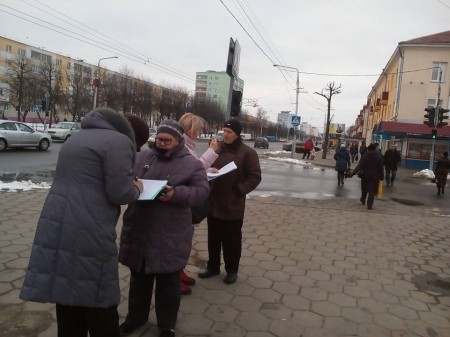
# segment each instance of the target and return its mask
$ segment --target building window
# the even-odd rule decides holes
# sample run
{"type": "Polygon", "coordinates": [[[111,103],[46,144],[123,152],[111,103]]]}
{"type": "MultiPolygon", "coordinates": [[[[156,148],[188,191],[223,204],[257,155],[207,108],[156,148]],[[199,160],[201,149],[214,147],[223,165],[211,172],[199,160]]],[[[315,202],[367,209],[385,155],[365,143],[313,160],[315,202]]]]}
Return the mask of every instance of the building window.
{"type": "Polygon", "coordinates": [[[59,66],[63,65],[62,64],[62,60],[58,60],[57,58],[56,63],[56,65],[59,66]]]}
{"type": "Polygon", "coordinates": [[[441,62],[433,62],[432,67],[433,65],[431,77],[431,81],[435,81],[435,82],[439,81],[440,72],[442,72],[441,82],[445,82],[445,77],[446,73],[447,63],[441,62]]]}
{"type": "MultiPolygon", "coordinates": [[[[428,99],[427,102],[427,107],[430,108],[436,107],[436,99],[428,99]]],[[[440,98],[439,103],[439,105],[442,106],[442,102],[443,102],[440,98]]]]}
{"type": "Polygon", "coordinates": [[[40,73],[40,67],[36,65],[32,65],[32,72],[35,73],[40,73]]]}
{"type": "Polygon", "coordinates": [[[12,53],[12,46],[10,45],[6,45],[6,52],[11,53],[12,53]]]}
{"type": "Polygon", "coordinates": [[[70,71],[71,67],[71,63],[69,63],[71,62],[67,63],[67,69],[69,69],[70,71]]]}
{"type": "Polygon", "coordinates": [[[26,56],[26,50],[22,49],[18,49],[18,55],[24,57],[26,56]]]}

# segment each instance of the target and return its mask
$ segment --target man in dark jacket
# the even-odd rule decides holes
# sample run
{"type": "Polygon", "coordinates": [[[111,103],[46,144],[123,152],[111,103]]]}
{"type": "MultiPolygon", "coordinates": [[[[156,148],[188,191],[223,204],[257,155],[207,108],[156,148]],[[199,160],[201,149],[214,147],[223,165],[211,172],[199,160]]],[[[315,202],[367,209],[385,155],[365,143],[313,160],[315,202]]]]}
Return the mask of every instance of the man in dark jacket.
{"type": "Polygon", "coordinates": [[[223,141],[219,143],[219,156],[212,166],[219,169],[233,161],[238,166],[236,170],[219,177],[212,181],[210,195],[211,209],[207,218],[208,226],[208,246],[209,258],[206,269],[198,274],[199,278],[207,278],[220,274],[221,249],[223,249],[223,255],[226,273],[224,282],[230,284],[236,282],[242,247],[242,229],[245,207],[246,195],[257,187],[261,180],[261,170],[258,156],[255,151],[243,143],[240,137],[241,125],[237,120],[228,120],[224,126],[224,136],[223,141]]]}
{"type": "Polygon", "coordinates": [[[359,163],[352,173],[354,175],[360,172],[361,182],[361,196],[360,200],[363,205],[366,203],[366,197],[367,199],[367,209],[372,209],[374,200],[374,196],[377,191],[378,187],[378,182],[384,180],[383,163],[381,158],[374,144],[370,144],[367,148],[367,152],[362,156],[359,163]]]}
{"type": "Polygon", "coordinates": [[[121,115],[108,108],[99,108],[86,115],[81,123],[82,129],[65,142],[59,154],[54,180],[42,210],[38,224],[27,271],[20,295],[20,299],[45,303],[56,303],[56,313],[58,328],[58,337],[87,336],[104,336],[119,337],[119,331],[117,307],[120,301],[120,294],[116,237],[116,226],[120,213],[120,205],[126,204],[138,199],[143,186],[141,181],[134,181],[133,168],[136,149],[134,133],[128,121],[121,115]]]}
{"type": "Polygon", "coordinates": [[[362,141],[359,151],[361,158],[367,151],[367,147],[365,141],[362,141]]]}
{"type": "Polygon", "coordinates": [[[390,148],[385,152],[383,162],[385,169],[385,177],[387,186],[393,185],[393,184],[395,180],[398,167],[399,162],[400,164],[401,158],[400,153],[397,149],[397,145],[396,144],[392,144],[390,148]]]}

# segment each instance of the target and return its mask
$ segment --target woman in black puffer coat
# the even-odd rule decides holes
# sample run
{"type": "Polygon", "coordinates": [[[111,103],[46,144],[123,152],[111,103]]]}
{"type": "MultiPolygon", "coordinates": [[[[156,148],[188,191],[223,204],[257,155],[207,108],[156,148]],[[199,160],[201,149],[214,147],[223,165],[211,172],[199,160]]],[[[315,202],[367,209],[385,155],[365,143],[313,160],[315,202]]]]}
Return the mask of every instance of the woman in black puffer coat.
{"type": "Polygon", "coordinates": [[[377,191],[378,187],[378,182],[384,180],[383,161],[374,144],[370,144],[367,148],[367,152],[362,156],[360,162],[354,170],[352,174],[353,176],[359,172],[359,176],[361,177],[361,196],[360,200],[362,204],[366,204],[366,197],[367,199],[367,209],[372,209],[374,200],[374,196],[377,191]]]}

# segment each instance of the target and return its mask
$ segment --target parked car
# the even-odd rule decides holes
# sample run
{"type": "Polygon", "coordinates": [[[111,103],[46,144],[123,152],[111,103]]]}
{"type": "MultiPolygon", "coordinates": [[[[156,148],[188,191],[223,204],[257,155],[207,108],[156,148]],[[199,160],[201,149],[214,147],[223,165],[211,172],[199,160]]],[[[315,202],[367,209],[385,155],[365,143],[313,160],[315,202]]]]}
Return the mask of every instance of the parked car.
{"type": "Polygon", "coordinates": [[[257,137],[255,140],[254,144],[254,148],[264,148],[268,149],[269,147],[269,141],[264,137],[257,137]]]}
{"type": "MultiPolygon", "coordinates": [[[[304,142],[296,142],[296,146],[295,151],[297,153],[303,153],[304,151],[304,142]]],[[[287,151],[292,151],[292,142],[287,142],[282,145],[282,150],[287,151]]],[[[321,151],[321,148],[316,146],[314,146],[314,148],[316,152],[321,151]]]]}
{"type": "Polygon", "coordinates": [[[23,123],[14,121],[4,120],[0,120],[0,151],[3,151],[8,148],[14,148],[35,147],[41,151],[46,151],[50,146],[52,141],[50,136],[46,133],[36,131],[27,125],[23,123]]]}
{"type": "Polygon", "coordinates": [[[56,124],[50,128],[46,131],[51,137],[54,140],[59,140],[66,141],[71,136],[75,133],[81,130],[81,123],[77,122],[61,122],[56,124]]]}

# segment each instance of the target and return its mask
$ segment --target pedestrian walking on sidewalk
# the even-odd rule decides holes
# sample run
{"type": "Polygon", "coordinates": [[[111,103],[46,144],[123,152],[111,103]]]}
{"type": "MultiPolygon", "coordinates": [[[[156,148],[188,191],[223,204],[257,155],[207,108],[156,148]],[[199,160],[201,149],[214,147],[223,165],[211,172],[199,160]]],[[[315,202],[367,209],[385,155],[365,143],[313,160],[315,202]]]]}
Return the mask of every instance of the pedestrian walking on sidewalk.
{"type": "Polygon", "coordinates": [[[443,195],[446,185],[447,181],[447,177],[450,169],[450,160],[448,157],[448,152],[444,152],[442,158],[439,159],[437,163],[434,171],[436,182],[437,188],[438,190],[437,195],[443,195]]]}
{"type": "Polygon", "coordinates": [[[367,151],[360,159],[359,163],[353,171],[351,175],[360,174],[358,175],[361,179],[361,196],[360,201],[364,206],[367,197],[367,209],[371,210],[373,206],[375,193],[377,192],[378,186],[378,182],[384,180],[383,163],[379,153],[374,144],[370,144],[367,148],[367,151]]]}
{"type": "Polygon", "coordinates": [[[362,157],[367,151],[367,147],[365,141],[363,140],[359,149],[360,156],[362,159],[362,157]]]}
{"type": "Polygon", "coordinates": [[[246,195],[257,187],[261,180],[261,170],[258,156],[255,150],[244,144],[240,136],[242,127],[239,121],[233,119],[224,123],[224,138],[219,144],[219,156],[213,164],[215,168],[220,169],[231,162],[236,163],[237,169],[215,179],[211,181],[211,188],[210,199],[211,209],[207,217],[208,227],[208,248],[209,258],[206,269],[197,275],[201,278],[208,278],[220,274],[221,254],[222,248],[225,268],[227,274],[224,279],[225,283],[230,284],[236,282],[237,278],[242,248],[242,228],[245,209],[246,195]]]}
{"type": "Polygon", "coordinates": [[[312,139],[307,139],[305,142],[304,147],[304,151],[302,159],[306,159],[304,158],[310,159],[311,151],[314,147],[314,145],[312,139]]]}
{"type": "MultiPolygon", "coordinates": [[[[217,158],[218,145],[216,139],[212,138],[207,149],[200,158],[197,155],[195,149],[196,144],[195,141],[201,133],[205,122],[202,118],[191,113],[184,113],[178,122],[182,127],[184,131],[184,138],[185,146],[194,157],[200,160],[205,170],[212,172],[217,172],[218,170],[214,168],[211,168],[211,166],[217,158]]],[[[183,268],[181,272],[181,295],[189,295],[192,291],[189,286],[195,285],[196,280],[188,275],[183,268]]]]}
{"type": "Polygon", "coordinates": [[[383,162],[385,169],[385,177],[387,186],[393,185],[395,180],[398,167],[398,165],[401,161],[401,157],[400,153],[397,149],[397,145],[396,144],[392,144],[390,148],[386,151],[384,155],[383,162]]]}
{"type": "Polygon", "coordinates": [[[156,180],[168,180],[164,195],[154,200],[137,201],[130,204],[124,214],[120,243],[119,262],[130,268],[131,274],[128,301],[128,313],[125,320],[120,326],[120,332],[122,336],[128,335],[148,321],[153,292],[155,288],[155,309],[157,322],[161,337],[173,337],[180,303],[181,271],[186,265],[189,258],[192,244],[192,224],[191,207],[208,199],[209,189],[206,173],[201,162],[190,154],[184,143],[183,128],[174,120],[164,120],[158,128],[154,148],[138,153],[134,172],[135,176],[145,179],[156,180]]]}
{"type": "Polygon", "coordinates": [[[337,170],[338,185],[344,185],[344,178],[345,172],[349,169],[350,169],[351,164],[350,163],[350,154],[348,150],[347,151],[346,146],[345,144],[341,144],[339,149],[334,155],[334,160],[336,161],[335,168],[336,172],[337,170]]]}
{"type": "Polygon", "coordinates": [[[58,337],[86,337],[88,333],[92,337],[119,337],[119,319],[117,307],[120,302],[120,292],[118,270],[118,257],[116,243],[116,226],[120,213],[120,206],[137,200],[143,189],[142,181],[134,181],[133,168],[136,152],[135,136],[129,122],[123,116],[108,108],[98,108],[85,116],[81,123],[82,129],[67,140],[60,150],[54,180],[43,207],[38,223],[25,279],[20,294],[20,299],[45,303],[56,303],[56,314],[58,337]]]}
{"type": "Polygon", "coordinates": [[[358,147],[357,143],[352,143],[352,144],[349,150],[351,158],[351,163],[353,163],[358,160],[358,147]]]}

